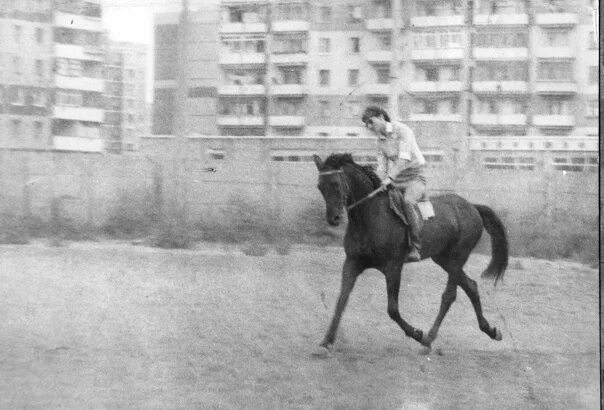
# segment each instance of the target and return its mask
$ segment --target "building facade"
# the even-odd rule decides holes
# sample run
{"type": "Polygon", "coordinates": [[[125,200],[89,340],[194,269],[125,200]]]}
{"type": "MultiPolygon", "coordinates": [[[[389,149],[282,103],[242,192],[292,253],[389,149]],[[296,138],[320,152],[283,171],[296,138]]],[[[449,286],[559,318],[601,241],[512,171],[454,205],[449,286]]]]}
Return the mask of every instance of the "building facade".
{"type": "MultiPolygon", "coordinates": [[[[400,4],[402,17],[394,18],[390,0],[338,0],[323,2],[307,0],[247,1],[223,0],[216,10],[206,13],[204,22],[189,17],[189,44],[196,44],[187,61],[190,82],[186,132],[208,135],[278,135],[357,136],[367,134],[359,120],[361,109],[371,103],[387,108],[392,86],[398,90],[400,110],[394,116],[412,123],[429,146],[438,145],[447,133],[459,136],[597,135],[598,97],[598,46],[595,40],[591,0],[554,1],[494,0],[476,0],[467,7],[454,0],[403,0],[400,4]],[[203,105],[189,103],[202,97],[203,105]],[[394,49],[398,61],[392,65],[394,49]]],[[[158,16],[155,26],[157,54],[155,92],[160,101],[168,101],[170,79],[161,77],[175,72],[175,54],[179,16],[158,16]]],[[[171,134],[170,122],[157,113],[154,117],[154,134],[171,134]]],[[[468,148],[463,139],[451,137],[446,141],[459,149],[468,148]]]]}
{"type": "Polygon", "coordinates": [[[17,1],[1,0],[0,5],[0,147],[5,148],[32,149],[46,149],[52,146],[50,113],[52,109],[52,99],[53,23],[50,0],[38,1],[17,1]]]}
{"type": "Polygon", "coordinates": [[[102,9],[100,0],[54,0],[54,83],[55,89],[52,116],[52,128],[53,148],[58,150],[75,151],[90,151],[97,152],[103,150],[102,125],[104,118],[104,102],[105,82],[103,74],[105,57],[104,32],[101,19],[102,9]]]}
{"type": "Polygon", "coordinates": [[[106,83],[105,94],[105,121],[104,125],[105,151],[119,153],[123,151],[137,150],[140,138],[150,132],[148,110],[145,98],[146,76],[146,60],[147,54],[145,45],[122,42],[108,41],[105,65],[105,79],[106,83]]]}

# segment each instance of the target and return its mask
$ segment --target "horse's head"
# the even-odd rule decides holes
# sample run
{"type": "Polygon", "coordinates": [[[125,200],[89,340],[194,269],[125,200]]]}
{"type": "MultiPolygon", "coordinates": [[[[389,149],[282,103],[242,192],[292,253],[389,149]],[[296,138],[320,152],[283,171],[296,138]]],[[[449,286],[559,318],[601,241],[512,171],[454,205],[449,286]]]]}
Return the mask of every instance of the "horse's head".
{"type": "Polygon", "coordinates": [[[345,183],[346,179],[344,172],[341,167],[336,168],[328,167],[318,155],[314,155],[313,158],[319,172],[318,184],[317,186],[321,193],[326,203],[326,219],[329,224],[333,226],[338,226],[341,222],[343,218],[343,212],[346,200],[348,194],[345,183]]]}

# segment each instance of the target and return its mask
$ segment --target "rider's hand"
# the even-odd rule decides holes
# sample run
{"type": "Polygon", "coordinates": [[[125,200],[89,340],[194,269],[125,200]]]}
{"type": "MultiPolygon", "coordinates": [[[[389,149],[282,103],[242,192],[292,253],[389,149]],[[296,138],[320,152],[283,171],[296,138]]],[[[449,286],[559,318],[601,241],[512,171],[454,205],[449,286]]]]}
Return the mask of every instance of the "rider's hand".
{"type": "Polygon", "coordinates": [[[382,188],[385,190],[387,190],[393,187],[393,182],[391,177],[387,177],[382,183],[382,188]]]}

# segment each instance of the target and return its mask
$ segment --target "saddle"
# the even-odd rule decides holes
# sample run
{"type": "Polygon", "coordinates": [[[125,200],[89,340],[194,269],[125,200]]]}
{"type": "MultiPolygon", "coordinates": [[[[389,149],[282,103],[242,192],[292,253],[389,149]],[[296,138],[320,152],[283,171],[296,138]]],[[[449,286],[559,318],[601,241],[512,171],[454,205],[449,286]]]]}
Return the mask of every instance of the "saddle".
{"type": "MultiPolygon", "coordinates": [[[[403,192],[399,189],[390,189],[388,191],[390,207],[393,212],[402,220],[405,225],[409,225],[405,214],[403,204],[403,192]]],[[[424,194],[417,203],[417,208],[423,221],[427,221],[435,216],[434,208],[427,193],[424,194]]]]}

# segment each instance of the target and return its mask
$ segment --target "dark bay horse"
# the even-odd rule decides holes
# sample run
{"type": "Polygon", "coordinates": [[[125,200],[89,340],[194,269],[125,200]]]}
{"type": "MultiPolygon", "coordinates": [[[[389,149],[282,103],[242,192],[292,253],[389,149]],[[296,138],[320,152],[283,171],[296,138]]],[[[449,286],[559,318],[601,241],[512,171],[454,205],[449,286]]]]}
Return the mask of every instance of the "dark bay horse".
{"type": "Polygon", "coordinates": [[[359,202],[380,187],[381,181],[370,167],[356,164],[350,154],[333,154],[324,161],[315,155],[314,160],[319,172],[318,187],[325,201],[327,222],[333,226],[339,225],[342,219],[344,208],[348,209],[348,223],[344,243],[346,257],[343,267],[340,293],[330,326],[321,344],[322,348],[329,349],[334,342],[337,329],[343,312],[358,275],[368,268],[376,268],[385,275],[388,295],[388,314],[404,331],[405,335],[414,339],[429,349],[450,306],[455,301],[458,285],[467,294],[475,310],[480,330],[495,340],[502,340],[502,333],[496,328],[491,326],[483,315],[477,283],[466,275],[463,268],[469,256],[481,237],[483,228],[491,235],[492,258],[482,277],[494,278],[495,283],[502,278],[508,263],[508,243],[503,223],[489,207],[470,203],[458,195],[448,194],[431,198],[435,213],[434,217],[424,223],[421,233],[421,259],[431,258],[448,273],[448,281],[442,297],[440,309],[432,327],[427,334],[413,327],[399,315],[398,300],[402,267],[409,251],[406,226],[390,209],[388,196],[384,191],[367,200],[359,202]]]}

